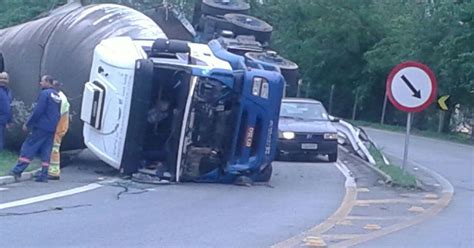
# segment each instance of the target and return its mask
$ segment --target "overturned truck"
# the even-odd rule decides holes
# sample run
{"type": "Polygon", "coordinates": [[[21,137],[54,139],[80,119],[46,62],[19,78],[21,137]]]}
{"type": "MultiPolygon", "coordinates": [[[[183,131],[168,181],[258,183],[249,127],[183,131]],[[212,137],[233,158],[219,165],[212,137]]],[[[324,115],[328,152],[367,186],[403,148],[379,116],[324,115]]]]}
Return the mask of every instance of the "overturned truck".
{"type": "Polygon", "coordinates": [[[83,6],[73,3],[64,6],[37,20],[0,31],[1,70],[9,71],[14,97],[14,112],[18,124],[25,120],[37,93],[36,86],[41,74],[49,74],[64,83],[64,91],[71,101],[71,128],[63,143],[63,150],[88,148],[104,162],[126,174],[138,172],[144,151],[158,149],[166,152],[166,161],[174,181],[232,182],[241,175],[256,181],[269,181],[272,173],[271,164],[275,155],[279,109],[285,83],[279,68],[258,62],[229,51],[225,38],[212,40],[207,44],[170,40],[157,23],[140,12],[123,6],[108,4],[83,6]],[[152,126],[147,123],[147,111],[160,101],[169,102],[167,126],[152,126]]]}

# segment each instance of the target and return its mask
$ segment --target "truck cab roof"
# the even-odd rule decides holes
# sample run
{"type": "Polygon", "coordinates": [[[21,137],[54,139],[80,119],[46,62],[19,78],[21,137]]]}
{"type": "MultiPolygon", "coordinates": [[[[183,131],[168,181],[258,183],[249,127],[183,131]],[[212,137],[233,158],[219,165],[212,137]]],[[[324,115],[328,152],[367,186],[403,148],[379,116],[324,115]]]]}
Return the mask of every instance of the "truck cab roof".
{"type": "Polygon", "coordinates": [[[194,68],[209,69],[216,69],[233,70],[228,62],[223,60],[216,57],[211,50],[208,45],[204,44],[185,42],[189,48],[189,52],[185,52],[177,51],[178,52],[168,51],[160,55],[152,54],[153,45],[156,40],[135,40],[134,42],[137,47],[141,48],[154,63],[160,63],[178,65],[186,65],[194,68]]]}
{"type": "Polygon", "coordinates": [[[136,59],[149,59],[158,64],[180,65],[203,70],[219,69],[232,71],[231,65],[226,61],[216,57],[207,44],[201,44],[179,41],[182,46],[186,46],[186,52],[168,50],[162,53],[157,53],[153,50],[155,42],[158,40],[167,40],[163,37],[155,40],[151,39],[142,39],[134,40],[129,37],[113,37],[101,41],[98,47],[101,54],[101,59],[105,62],[112,65],[123,68],[134,68],[136,59]]]}

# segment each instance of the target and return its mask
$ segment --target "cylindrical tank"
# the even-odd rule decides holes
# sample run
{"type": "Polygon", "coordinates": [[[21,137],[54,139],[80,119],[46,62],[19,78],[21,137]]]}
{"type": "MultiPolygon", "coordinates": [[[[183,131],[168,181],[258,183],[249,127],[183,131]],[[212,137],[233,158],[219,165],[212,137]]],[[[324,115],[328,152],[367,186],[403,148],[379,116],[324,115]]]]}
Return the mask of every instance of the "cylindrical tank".
{"type": "Polygon", "coordinates": [[[7,144],[15,148],[22,142],[25,134],[19,129],[30,113],[32,106],[39,92],[39,79],[42,74],[48,74],[64,83],[63,90],[68,97],[71,105],[70,112],[71,116],[70,129],[63,143],[63,149],[78,149],[83,147],[82,130],[83,124],[79,117],[84,83],[88,81],[91,67],[94,48],[102,40],[116,36],[128,36],[133,39],[166,38],[166,36],[157,24],[140,12],[120,5],[106,4],[84,6],[74,3],[63,6],[43,18],[6,29],[0,30],[0,51],[4,58],[5,69],[10,75],[10,87],[14,96],[13,110],[16,126],[13,131],[7,134],[7,144]]]}

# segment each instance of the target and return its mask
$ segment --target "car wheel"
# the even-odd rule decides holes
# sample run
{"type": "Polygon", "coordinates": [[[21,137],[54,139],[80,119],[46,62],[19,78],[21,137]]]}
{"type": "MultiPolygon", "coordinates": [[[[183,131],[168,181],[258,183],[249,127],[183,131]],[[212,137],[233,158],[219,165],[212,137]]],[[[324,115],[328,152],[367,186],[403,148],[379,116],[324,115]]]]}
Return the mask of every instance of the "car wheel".
{"type": "Polygon", "coordinates": [[[257,179],[258,182],[269,182],[271,178],[273,169],[272,168],[272,164],[268,164],[262,171],[261,170],[257,179]]]}
{"type": "Polygon", "coordinates": [[[337,152],[329,154],[328,153],[329,162],[336,162],[338,157],[338,156],[337,152]]]}

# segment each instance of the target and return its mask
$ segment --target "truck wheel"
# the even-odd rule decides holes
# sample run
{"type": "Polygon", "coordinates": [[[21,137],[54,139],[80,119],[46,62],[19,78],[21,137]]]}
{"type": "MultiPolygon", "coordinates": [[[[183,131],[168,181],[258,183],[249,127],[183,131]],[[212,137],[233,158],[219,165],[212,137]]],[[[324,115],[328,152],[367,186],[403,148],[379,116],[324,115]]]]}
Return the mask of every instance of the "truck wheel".
{"type": "Polygon", "coordinates": [[[4,72],[5,68],[3,55],[4,54],[0,53],[0,72],[4,72]]]}
{"type": "Polygon", "coordinates": [[[262,171],[261,170],[257,179],[258,182],[269,182],[271,178],[272,174],[272,164],[268,164],[262,171]]]}
{"type": "Polygon", "coordinates": [[[250,35],[254,36],[256,40],[262,43],[266,43],[270,41],[271,35],[273,28],[271,25],[266,22],[255,17],[242,14],[236,14],[232,13],[224,15],[224,17],[228,22],[233,24],[233,32],[237,35],[250,35]]]}
{"type": "Polygon", "coordinates": [[[225,3],[221,0],[203,0],[201,6],[201,12],[203,15],[222,16],[229,13],[246,13],[250,10],[250,5],[247,3],[243,1],[229,1],[229,3],[225,3]]]}
{"type": "Polygon", "coordinates": [[[220,33],[223,30],[227,30],[232,31],[233,27],[234,26],[225,19],[221,17],[207,16],[202,16],[200,22],[200,30],[201,30],[208,34],[220,33]]]}
{"type": "Polygon", "coordinates": [[[338,156],[337,152],[329,154],[328,153],[329,162],[336,162],[338,157],[338,156]]]}

